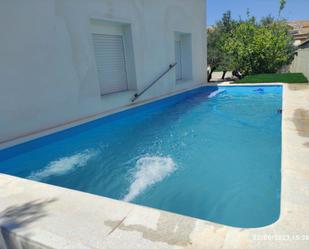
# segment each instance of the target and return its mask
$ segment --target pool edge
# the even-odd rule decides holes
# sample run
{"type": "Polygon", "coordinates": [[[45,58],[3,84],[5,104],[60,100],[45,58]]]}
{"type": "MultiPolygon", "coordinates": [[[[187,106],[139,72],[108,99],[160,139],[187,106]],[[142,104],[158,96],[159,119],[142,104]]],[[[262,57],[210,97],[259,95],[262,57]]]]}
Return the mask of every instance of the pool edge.
{"type": "Polygon", "coordinates": [[[22,206],[25,202],[41,200],[52,198],[59,198],[60,208],[55,208],[53,202],[48,210],[47,216],[37,220],[28,226],[10,231],[4,227],[5,222],[0,216],[1,228],[0,245],[9,243],[14,246],[9,248],[32,248],[36,244],[44,245],[48,248],[101,248],[134,249],[137,243],[144,248],[261,248],[308,248],[309,240],[295,240],[295,238],[276,240],[274,236],[270,241],[262,236],[304,235],[309,234],[309,221],[308,217],[309,205],[309,172],[305,164],[309,159],[309,154],[303,144],[304,138],[299,134],[304,132],[292,122],[302,122],[300,118],[295,116],[295,110],[302,108],[309,102],[309,88],[298,90],[296,85],[291,86],[283,85],[282,146],[281,211],[278,221],[266,227],[245,229],[230,227],[149,208],[126,203],[63,188],[0,174],[1,199],[0,212],[9,207],[14,207],[22,206]],[[106,209],[114,210],[109,214],[113,215],[120,205],[123,214],[118,218],[104,220],[104,216],[110,216],[106,209]],[[80,228],[74,227],[74,231],[65,231],[64,227],[73,227],[77,218],[80,228]],[[60,216],[66,206],[71,210],[64,216],[60,216]],[[94,215],[95,219],[88,219],[81,217],[86,214],[94,215]],[[102,208],[92,209],[88,206],[84,207],[85,203],[89,205],[97,205],[102,208]],[[303,153],[302,161],[298,159],[299,153],[303,153]],[[98,236],[99,231],[102,231],[102,237],[98,236]],[[112,205],[107,204],[110,200],[112,205]],[[101,224],[106,224],[107,228],[101,224]],[[161,224],[165,224],[164,229],[161,224]]]}

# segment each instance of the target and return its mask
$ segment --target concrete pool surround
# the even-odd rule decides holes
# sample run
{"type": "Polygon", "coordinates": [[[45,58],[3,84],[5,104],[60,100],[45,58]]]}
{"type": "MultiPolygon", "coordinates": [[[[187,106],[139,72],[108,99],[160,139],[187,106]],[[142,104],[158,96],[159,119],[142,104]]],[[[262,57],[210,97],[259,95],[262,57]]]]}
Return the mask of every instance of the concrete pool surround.
{"type": "Polygon", "coordinates": [[[280,218],[275,223],[265,227],[248,229],[231,227],[210,222],[107,198],[6,175],[0,173],[0,226],[1,230],[0,239],[0,249],[54,248],[61,249],[67,248],[78,249],[86,248],[123,249],[153,248],[172,249],[181,248],[214,249],[218,248],[231,249],[247,249],[290,248],[305,249],[309,248],[309,127],[309,86],[302,84],[289,85],[283,84],[282,139],[282,148],[281,211],[280,218]]]}

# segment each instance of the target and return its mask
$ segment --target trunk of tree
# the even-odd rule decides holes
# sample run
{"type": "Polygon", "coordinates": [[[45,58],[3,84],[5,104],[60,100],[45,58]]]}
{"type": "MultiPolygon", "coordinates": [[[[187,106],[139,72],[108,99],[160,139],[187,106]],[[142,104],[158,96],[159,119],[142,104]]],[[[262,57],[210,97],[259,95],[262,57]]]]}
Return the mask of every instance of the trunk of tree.
{"type": "Polygon", "coordinates": [[[212,78],[212,75],[216,68],[217,67],[213,67],[213,69],[212,67],[208,76],[208,81],[209,83],[212,78]]]}
{"type": "Polygon", "coordinates": [[[226,79],[225,78],[225,74],[226,76],[227,71],[223,71],[222,80],[226,79]]]}

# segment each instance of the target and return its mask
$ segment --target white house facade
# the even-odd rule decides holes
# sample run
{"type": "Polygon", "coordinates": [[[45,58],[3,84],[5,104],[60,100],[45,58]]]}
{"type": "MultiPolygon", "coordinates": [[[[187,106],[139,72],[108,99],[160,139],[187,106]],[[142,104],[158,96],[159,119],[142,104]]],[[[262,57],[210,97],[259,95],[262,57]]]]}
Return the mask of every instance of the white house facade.
{"type": "Polygon", "coordinates": [[[46,130],[129,105],[134,94],[141,91],[172,64],[177,63],[176,67],[171,70],[140,98],[136,102],[150,100],[179,91],[194,88],[206,81],[206,61],[205,0],[5,0],[1,0],[0,6],[0,143],[4,144],[15,139],[46,130]]]}

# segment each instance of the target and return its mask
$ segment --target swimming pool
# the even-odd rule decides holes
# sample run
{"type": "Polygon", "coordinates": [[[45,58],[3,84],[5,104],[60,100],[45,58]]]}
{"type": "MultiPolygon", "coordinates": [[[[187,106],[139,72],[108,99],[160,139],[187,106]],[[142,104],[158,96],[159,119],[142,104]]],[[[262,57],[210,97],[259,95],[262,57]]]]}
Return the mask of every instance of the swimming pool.
{"type": "Polygon", "coordinates": [[[282,86],[230,86],[228,87],[204,87],[131,109],[7,149],[0,151],[0,172],[108,197],[118,199],[232,226],[243,227],[260,227],[273,223],[278,219],[280,211],[281,167],[281,116],[279,110],[282,104],[282,86]]]}

